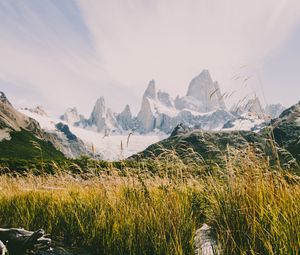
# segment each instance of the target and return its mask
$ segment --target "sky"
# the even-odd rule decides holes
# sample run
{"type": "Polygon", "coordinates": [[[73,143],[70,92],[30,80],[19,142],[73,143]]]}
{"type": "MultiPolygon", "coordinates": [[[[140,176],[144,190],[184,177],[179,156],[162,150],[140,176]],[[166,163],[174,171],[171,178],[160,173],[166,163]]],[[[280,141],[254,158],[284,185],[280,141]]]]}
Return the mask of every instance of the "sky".
{"type": "Polygon", "coordinates": [[[172,97],[185,95],[190,81],[204,69],[209,69],[213,79],[218,81],[222,91],[233,94],[226,102],[229,106],[244,97],[259,96],[263,104],[278,103],[288,106],[300,101],[300,0],[294,0],[114,0],[0,0],[0,91],[4,91],[12,102],[18,107],[42,105],[49,113],[56,115],[63,113],[66,108],[76,106],[80,112],[88,117],[97,98],[104,96],[107,106],[118,112],[128,103],[136,114],[140,107],[142,95],[150,79],[155,79],[157,88],[170,93],[172,97]]]}

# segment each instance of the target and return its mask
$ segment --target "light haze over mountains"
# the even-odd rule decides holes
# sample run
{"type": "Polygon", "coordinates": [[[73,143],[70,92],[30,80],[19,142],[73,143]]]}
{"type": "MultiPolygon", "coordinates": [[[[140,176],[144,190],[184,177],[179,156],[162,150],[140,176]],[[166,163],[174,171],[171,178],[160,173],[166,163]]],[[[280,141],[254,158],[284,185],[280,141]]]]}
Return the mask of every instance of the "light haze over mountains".
{"type": "Polygon", "coordinates": [[[17,106],[28,106],[43,105],[57,115],[71,105],[76,105],[83,114],[88,115],[97,98],[101,96],[108,99],[113,111],[120,112],[126,104],[131,103],[132,112],[137,115],[140,105],[140,99],[148,80],[155,79],[157,86],[175,97],[186,93],[186,84],[205,67],[218,80],[224,92],[233,93],[229,105],[246,96],[257,94],[261,99],[263,105],[278,102],[288,106],[297,102],[300,93],[298,69],[300,62],[300,31],[299,24],[300,2],[296,0],[263,0],[246,1],[233,0],[227,1],[213,0],[187,1],[175,0],[163,1],[159,0],[85,1],[71,1],[1,0],[0,5],[1,32],[0,51],[0,87],[17,106]]]}
{"type": "Polygon", "coordinates": [[[106,135],[134,132],[142,134],[163,132],[161,133],[170,134],[178,124],[182,124],[192,128],[195,127],[207,130],[216,130],[232,128],[235,130],[254,130],[260,127],[261,124],[270,122],[271,118],[276,118],[285,108],[279,104],[268,105],[264,109],[258,97],[250,98],[245,97],[237,102],[229,109],[226,105],[224,99],[232,97],[227,92],[223,93],[217,81],[213,80],[208,70],[204,69],[201,73],[192,79],[189,85],[185,96],[177,96],[174,100],[169,93],[162,91],[156,87],[155,80],[150,81],[143,95],[141,106],[137,115],[132,114],[131,107],[127,104],[122,112],[118,113],[113,112],[103,97],[98,98],[89,117],[79,114],[77,108],[68,108],[60,118],[71,125],[91,130],[102,133],[106,135]]]}

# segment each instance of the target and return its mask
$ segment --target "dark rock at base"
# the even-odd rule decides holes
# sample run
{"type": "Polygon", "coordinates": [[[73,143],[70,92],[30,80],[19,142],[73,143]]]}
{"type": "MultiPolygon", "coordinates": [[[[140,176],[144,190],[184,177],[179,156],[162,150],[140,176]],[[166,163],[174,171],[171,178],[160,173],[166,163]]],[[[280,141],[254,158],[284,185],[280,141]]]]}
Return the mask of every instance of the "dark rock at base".
{"type": "Polygon", "coordinates": [[[83,250],[78,249],[76,250],[70,250],[60,247],[55,247],[53,250],[49,251],[39,251],[35,254],[38,255],[89,255],[91,254],[83,250]]]}
{"type": "Polygon", "coordinates": [[[55,126],[57,129],[65,134],[68,140],[75,141],[77,141],[78,140],[76,136],[70,131],[69,126],[64,124],[60,122],[55,125],[55,126]]]}

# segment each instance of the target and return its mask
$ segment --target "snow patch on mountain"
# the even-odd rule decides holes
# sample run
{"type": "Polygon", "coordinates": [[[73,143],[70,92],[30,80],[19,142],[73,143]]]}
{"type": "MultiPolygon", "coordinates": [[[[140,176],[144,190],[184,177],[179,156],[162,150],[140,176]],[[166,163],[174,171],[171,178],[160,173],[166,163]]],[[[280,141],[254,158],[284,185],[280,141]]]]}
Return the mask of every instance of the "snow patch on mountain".
{"type": "Polygon", "coordinates": [[[43,108],[42,106],[38,106],[34,108],[25,108],[23,109],[40,115],[48,116],[47,115],[47,114],[43,108]]]}
{"type": "Polygon", "coordinates": [[[142,151],[152,144],[157,142],[167,137],[167,135],[163,133],[150,133],[145,135],[141,135],[133,133],[106,136],[105,134],[91,131],[76,127],[71,127],[70,129],[75,135],[79,137],[86,142],[87,146],[94,147],[97,153],[101,154],[103,159],[108,160],[118,160],[126,158],[132,155],[142,151]]]}
{"type": "Polygon", "coordinates": [[[266,120],[257,116],[257,114],[249,112],[245,112],[247,113],[243,113],[242,115],[235,119],[226,123],[223,127],[222,129],[228,131],[240,130],[249,131],[259,131],[260,127],[266,123],[266,120]]]}
{"type": "MultiPolygon", "coordinates": [[[[167,137],[167,135],[163,133],[158,132],[152,133],[145,135],[141,135],[133,133],[128,132],[121,135],[108,135],[104,133],[98,132],[93,131],[74,126],[69,126],[70,131],[84,142],[88,150],[91,151],[95,148],[95,154],[100,156],[101,159],[108,160],[117,160],[128,157],[141,151],[142,151],[152,144],[157,142],[167,137]]],[[[56,125],[62,121],[62,120],[54,118],[47,116],[42,116],[24,109],[19,111],[23,112],[22,113],[38,121],[41,127],[48,132],[53,133],[58,132],[56,125]]],[[[63,123],[67,124],[66,122],[63,123]]]]}
{"type": "Polygon", "coordinates": [[[213,80],[208,70],[203,70],[200,74],[193,78],[189,84],[186,95],[182,97],[178,96],[174,99],[166,92],[157,90],[155,80],[150,80],[143,96],[140,110],[136,116],[132,115],[129,105],[126,105],[123,111],[119,114],[111,111],[106,105],[104,98],[100,97],[97,101],[89,118],[79,117],[80,115],[74,110],[67,111],[63,119],[72,125],[108,135],[125,135],[131,132],[142,134],[152,133],[158,130],[169,135],[177,125],[181,123],[189,127],[194,127],[201,128],[205,130],[228,129],[248,130],[257,127],[270,120],[270,116],[278,116],[282,109],[281,105],[269,105],[264,109],[258,97],[251,98],[247,101],[247,97],[241,100],[229,111],[226,106],[224,100],[224,96],[217,81],[213,80]]]}

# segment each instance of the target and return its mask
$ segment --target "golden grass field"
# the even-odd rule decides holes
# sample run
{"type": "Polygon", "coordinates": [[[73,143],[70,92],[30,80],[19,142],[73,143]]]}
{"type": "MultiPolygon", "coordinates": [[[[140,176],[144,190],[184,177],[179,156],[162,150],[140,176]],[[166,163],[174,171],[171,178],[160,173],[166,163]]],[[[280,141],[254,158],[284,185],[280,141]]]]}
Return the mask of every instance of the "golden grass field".
{"type": "Polygon", "coordinates": [[[254,157],[249,151],[248,157],[229,159],[226,168],[211,174],[195,176],[189,173],[187,165],[171,162],[155,166],[160,168],[157,175],[144,171],[117,170],[112,168],[96,175],[90,174],[73,175],[66,172],[59,172],[54,175],[37,176],[29,174],[25,176],[0,175],[0,226],[21,227],[33,230],[40,228],[51,234],[52,238],[69,246],[85,247],[96,254],[193,254],[193,243],[195,231],[205,222],[212,227],[219,244],[222,254],[272,254],[277,255],[300,254],[300,181],[298,176],[282,169],[271,169],[266,159],[254,157]]]}

